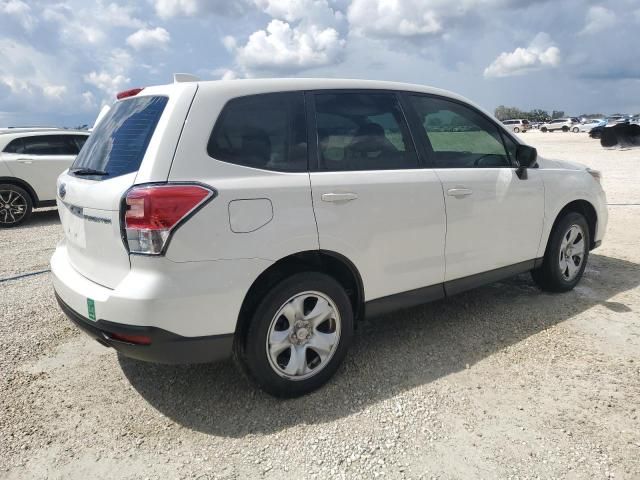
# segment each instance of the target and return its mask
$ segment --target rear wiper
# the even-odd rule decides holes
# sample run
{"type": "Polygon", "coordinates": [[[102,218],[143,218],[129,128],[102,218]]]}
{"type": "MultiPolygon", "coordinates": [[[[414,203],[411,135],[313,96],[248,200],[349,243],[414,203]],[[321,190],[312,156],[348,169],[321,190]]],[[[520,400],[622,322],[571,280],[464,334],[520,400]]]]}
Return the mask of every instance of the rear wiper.
{"type": "Polygon", "coordinates": [[[101,170],[91,168],[81,167],[80,168],[70,169],[70,173],[72,173],[76,175],[92,175],[103,176],[108,175],[108,172],[101,170]]]}

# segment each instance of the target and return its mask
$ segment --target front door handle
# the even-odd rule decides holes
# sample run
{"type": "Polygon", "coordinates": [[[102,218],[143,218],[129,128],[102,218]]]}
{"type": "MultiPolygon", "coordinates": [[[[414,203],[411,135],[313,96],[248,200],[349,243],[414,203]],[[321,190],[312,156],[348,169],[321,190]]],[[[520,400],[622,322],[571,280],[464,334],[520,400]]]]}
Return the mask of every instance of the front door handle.
{"type": "Polygon", "coordinates": [[[30,159],[18,159],[17,162],[23,164],[31,164],[34,162],[30,159]]]}
{"type": "Polygon", "coordinates": [[[355,193],[326,193],[321,195],[321,200],[327,202],[342,202],[351,201],[357,199],[358,195],[355,193]]]}
{"type": "Polygon", "coordinates": [[[474,192],[471,189],[463,187],[454,187],[456,188],[451,188],[447,190],[447,194],[450,196],[455,196],[453,197],[460,198],[465,197],[470,195],[474,192]]]}

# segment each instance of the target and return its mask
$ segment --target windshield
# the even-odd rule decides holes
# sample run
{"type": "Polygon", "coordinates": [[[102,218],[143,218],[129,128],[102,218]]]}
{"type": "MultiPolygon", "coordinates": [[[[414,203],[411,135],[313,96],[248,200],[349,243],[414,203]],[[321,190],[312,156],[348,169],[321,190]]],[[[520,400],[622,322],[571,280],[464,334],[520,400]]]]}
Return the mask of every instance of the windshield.
{"type": "Polygon", "coordinates": [[[138,170],[157,124],[168,101],[167,97],[153,96],[143,96],[117,102],[103,118],[88,139],[70,169],[70,173],[97,180],[102,180],[127,174],[138,170]]]}

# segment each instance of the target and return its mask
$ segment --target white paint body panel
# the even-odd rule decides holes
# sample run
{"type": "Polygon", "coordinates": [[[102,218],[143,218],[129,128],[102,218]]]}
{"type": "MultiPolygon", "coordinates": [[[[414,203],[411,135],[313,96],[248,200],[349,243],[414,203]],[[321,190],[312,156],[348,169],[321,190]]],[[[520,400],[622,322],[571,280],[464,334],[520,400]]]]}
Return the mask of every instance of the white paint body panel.
{"type": "Polygon", "coordinates": [[[446,222],[441,183],[432,169],[415,170],[398,170],[343,172],[312,172],[311,178],[314,206],[318,227],[320,248],[339,253],[351,260],[361,274],[366,301],[443,282],[444,276],[444,247],[446,222]],[[332,202],[322,201],[322,195],[352,193],[358,196],[355,200],[332,202]]]}
{"type": "Polygon", "coordinates": [[[447,224],[445,281],[452,280],[503,267],[536,258],[544,219],[544,188],[540,173],[535,169],[530,169],[528,179],[522,180],[517,176],[514,168],[455,168],[434,170],[442,182],[445,195],[447,224]],[[453,189],[465,189],[472,192],[465,196],[453,196],[448,193],[453,189]]]}

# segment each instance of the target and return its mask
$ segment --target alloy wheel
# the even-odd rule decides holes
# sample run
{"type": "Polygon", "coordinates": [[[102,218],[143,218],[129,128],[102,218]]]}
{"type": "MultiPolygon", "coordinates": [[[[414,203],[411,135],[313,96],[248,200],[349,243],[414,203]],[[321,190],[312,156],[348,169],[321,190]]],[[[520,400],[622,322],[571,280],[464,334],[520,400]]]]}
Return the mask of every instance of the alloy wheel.
{"type": "Polygon", "coordinates": [[[570,282],[576,277],[582,266],[584,259],[586,250],[585,237],[584,232],[581,226],[573,224],[569,228],[563,237],[559,254],[559,265],[562,276],[565,281],[570,282]]]}
{"type": "Polygon", "coordinates": [[[271,368],[279,375],[290,380],[304,380],[317,374],[329,363],[337,348],[340,340],[341,326],[340,314],[335,304],[328,296],[316,291],[307,291],[295,295],[282,305],[273,318],[270,324],[266,341],[267,354],[271,368]]]}
{"type": "Polygon", "coordinates": [[[26,214],[27,210],[27,199],[21,194],[13,190],[0,190],[0,223],[6,225],[11,225],[20,222],[26,214]]]}

